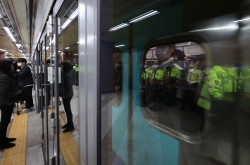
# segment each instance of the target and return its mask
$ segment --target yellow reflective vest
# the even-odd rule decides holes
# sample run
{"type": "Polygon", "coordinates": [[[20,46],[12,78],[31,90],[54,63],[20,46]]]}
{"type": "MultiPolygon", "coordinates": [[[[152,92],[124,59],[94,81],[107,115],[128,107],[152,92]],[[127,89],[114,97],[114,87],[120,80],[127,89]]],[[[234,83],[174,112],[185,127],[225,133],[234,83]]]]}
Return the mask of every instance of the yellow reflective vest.
{"type": "Polygon", "coordinates": [[[226,93],[232,93],[237,92],[237,70],[234,69],[234,67],[220,66],[216,65],[210,70],[208,78],[209,79],[208,86],[208,90],[209,94],[212,98],[213,99],[218,100],[233,101],[233,98],[223,98],[223,94],[226,93]]]}

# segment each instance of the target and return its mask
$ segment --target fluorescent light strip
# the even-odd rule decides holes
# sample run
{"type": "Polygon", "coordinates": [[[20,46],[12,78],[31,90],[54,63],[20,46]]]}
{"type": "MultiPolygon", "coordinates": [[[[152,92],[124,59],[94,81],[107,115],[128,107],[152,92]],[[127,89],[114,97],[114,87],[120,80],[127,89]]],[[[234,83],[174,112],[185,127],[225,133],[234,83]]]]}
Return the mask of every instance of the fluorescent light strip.
{"type": "Polygon", "coordinates": [[[191,31],[189,32],[195,32],[204,31],[217,30],[231,29],[238,29],[238,27],[233,25],[227,25],[229,26],[218,27],[212,28],[202,29],[191,31]]]}
{"type": "Polygon", "coordinates": [[[79,12],[79,8],[78,8],[70,15],[69,19],[73,20],[78,14],[79,12]]]}
{"type": "Polygon", "coordinates": [[[79,8],[78,8],[69,16],[69,20],[68,18],[61,27],[63,29],[67,27],[71,22],[78,14],[79,12],[79,8]]]}
{"type": "Polygon", "coordinates": [[[129,25],[128,23],[124,23],[120,24],[114,27],[109,29],[109,31],[115,31],[119,29],[123,28],[129,25]]]}
{"type": "Polygon", "coordinates": [[[12,40],[14,42],[16,42],[16,40],[8,27],[3,27],[9,36],[12,40]]]}
{"type": "Polygon", "coordinates": [[[70,47],[66,47],[65,49],[70,49],[70,47]]]}
{"type": "Polygon", "coordinates": [[[158,14],[159,12],[155,10],[152,10],[148,12],[141,15],[130,20],[129,23],[133,23],[138,22],[152,16],[158,14]]]}
{"type": "Polygon", "coordinates": [[[114,47],[122,47],[126,45],[122,44],[121,45],[117,45],[114,47]]]}
{"type": "Polygon", "coordinates": [[[247,19],[244,19],[233,21],[235,23],[241,22],[245,22],[250,21],[250,18],[245,18],[247,19]]]}

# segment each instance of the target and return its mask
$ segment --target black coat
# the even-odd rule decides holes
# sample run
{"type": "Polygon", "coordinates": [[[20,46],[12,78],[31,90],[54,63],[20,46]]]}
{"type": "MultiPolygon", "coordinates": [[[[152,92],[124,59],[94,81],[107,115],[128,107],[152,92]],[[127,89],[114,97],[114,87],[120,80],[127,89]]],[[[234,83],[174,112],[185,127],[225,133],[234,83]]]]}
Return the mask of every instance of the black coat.
{"type": "Polygon", "coordinates": [[[21,70],[22,71],[18,72],[19,84],[20,87],[27,86],[27,85],[31,85],[33,84],[33,80],[31,71],[29,67],[27,66],[29,65],[25,65],[21,70]]]}
{"type": "Polygon", "coordinates": [[[18,98],[18,95],[17,90],[18,92],[18,87],[13,76],[12,77],[11,73],[8,74],[4,72],[4,71],[0,69],[0,105],[6,105],[11,104],[16,102],[18,98]]]}
{"type": "Polygon", "coordinates": [[[66,73],[62,73],[61,79],[61,83],[59,85],[59,96],[64,98],[73,97],[74,93],[73,92],[74,76],[74,71],[75,70],[71,69],[66,73]]]}

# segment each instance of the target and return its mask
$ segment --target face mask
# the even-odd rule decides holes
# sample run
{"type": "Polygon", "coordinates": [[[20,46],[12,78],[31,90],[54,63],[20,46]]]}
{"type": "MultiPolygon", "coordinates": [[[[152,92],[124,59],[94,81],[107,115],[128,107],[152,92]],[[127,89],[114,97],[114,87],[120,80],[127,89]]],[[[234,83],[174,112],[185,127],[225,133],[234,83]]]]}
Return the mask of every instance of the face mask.
{"type": "Polygon", "coordinates": [[[17,66],[21,67],[23,65],[21,63],[17,63],[17,66]]]}

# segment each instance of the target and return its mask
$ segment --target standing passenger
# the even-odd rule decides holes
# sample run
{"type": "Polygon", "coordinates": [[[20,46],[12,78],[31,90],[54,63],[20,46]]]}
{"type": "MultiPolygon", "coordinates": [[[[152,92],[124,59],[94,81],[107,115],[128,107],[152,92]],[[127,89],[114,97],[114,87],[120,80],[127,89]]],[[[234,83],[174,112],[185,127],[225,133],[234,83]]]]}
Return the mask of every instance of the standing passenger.
{"type": "Polygon", "coordinates": [[[23,109],[21,113],[24,113],[32,110],[31,107],[33,107],[33,100],[32,95],[33,81],[32,74],[30,68],[26,63],[27,63],[27,60],[24,58],[20,58],[16,61],[18,62],[17,64],[20,68],[21,66],[21,70],[19,69],[15,70],[18,72],[19,82],[19,87],[21,87],[23,91],[23,95],[26,102],[25,105],[25,109],[23,109]]]}
{"type": "Polygon", "coordinates": [[[8,138],[6,137],[7,127],[10,121],[13,110],[14,104],[17,101],[18,97],[18,90],[17,85],[13,76],[11,73],[13,67],[12,62],[12,61],[7,59],[4,59],[0,60],[0,105],[1,113],[0,132],[0,150],[6,149],[15,146],[15,144],[9,142],[15,141],[17,139],[15,138],[8,138]]]}
{"type": "Polygon", "coordinates": [[[61,127],[63,128],[67,128],[62,132],[69,132],[74,130],[75,129],[73,123],[73,117],[70,103],[73,96],[74,95],[73,90],[74,78],[74,74],[73,67],[71,63],[67,61],[65,61],[61,63],[61,66],[62,73],[61,82],[63,83],[59,84],[59,96],[62,97],[64,108],[65,111],[67,116],[67,124],[61,127]]]}

